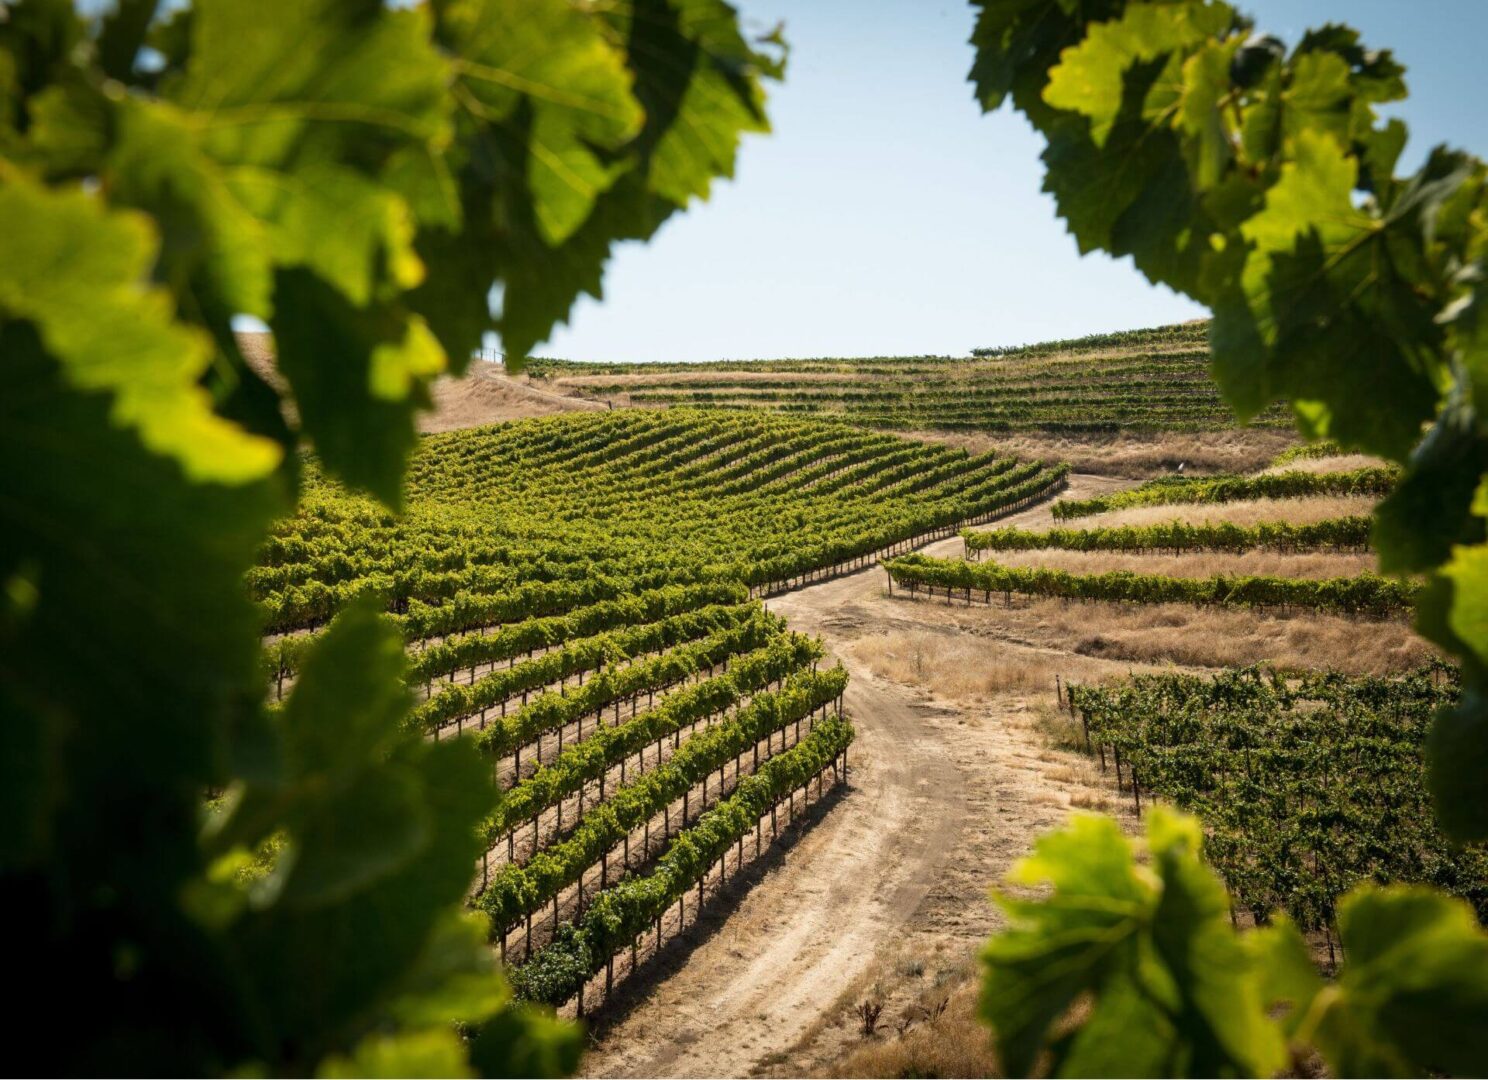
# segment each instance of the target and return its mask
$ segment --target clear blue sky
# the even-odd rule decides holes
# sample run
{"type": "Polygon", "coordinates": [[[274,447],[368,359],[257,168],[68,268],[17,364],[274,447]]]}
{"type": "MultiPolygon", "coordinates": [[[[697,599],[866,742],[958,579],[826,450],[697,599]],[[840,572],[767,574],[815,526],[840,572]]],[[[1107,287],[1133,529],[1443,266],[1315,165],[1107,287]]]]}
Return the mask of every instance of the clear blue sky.
{"type": "MultiPolygon", "coordinates": [[[[622,247],[607,269],[604,302],[583,300],[540,355],[627,361],[932,353],[963,354],[973,346],[1035,340],[1182,320],[1205,314],[1189,301],[1150,285],[1125,261],[1079,256],[1041,187],[1040,143],[1021,118],[1006,109],[984,118],[969,88],[971,8],[951,0],[741,0],[745,20],[762,28],[783,19],[793,49],[786,81],[771,97],[774,134],[745,141],[735,181],[717,185],[711,201],[674,218],[650,244],[622,247]]],[[[1483,48],[1488,40],[1488,0],[1241,0],[1262,28],[1293,42],[1304,28],[1335,20],[1358,26],[1371,46],[1391,48],[1407,66],[1412,98],[1396,111],[1412,126],[1407,161],[1413,168],[1428,146],[1445,141],[1488,157],[1483,48]]]]}

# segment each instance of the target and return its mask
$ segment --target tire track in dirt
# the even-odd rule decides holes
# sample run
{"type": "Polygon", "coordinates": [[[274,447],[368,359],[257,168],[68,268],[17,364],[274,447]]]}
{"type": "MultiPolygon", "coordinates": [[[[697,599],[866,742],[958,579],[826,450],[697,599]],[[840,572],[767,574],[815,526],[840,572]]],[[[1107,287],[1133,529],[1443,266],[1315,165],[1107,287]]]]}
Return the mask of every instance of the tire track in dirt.
{"type": "MultiPolygon", "coordinates": [[[[680,969],[647,991],[635,1006],[597,1030],[582,1069],[590,1076],[744,1076],[785,1062],[793,1047],[805,1045],[848,996],[856,993],[945,879],[968,827],[985,832],[988,821],[973,822],[968,789],[977,758],[950,753],[938,733],[949,710],[927,702],[909,688],[878,679],[845,648],[845,633],[890,623],[883,612],[884,572],[877,566],[776,597],[766,606],[787,618],[793,629],[822,637],[830,662],[840,658],[852,675],[845,699],[859,733],[850,753],[851,789],[742,900],[725,924],[692,949],[680,969]]],[[[1097,477],[1072,477],[1069,494],[1080,497],[1126,484],[1097,477]]],[[[1005,519],[1026,526],[1050,521],[1047,503],[1005,519]]],[[[940,556],[960,552],[959,537],[926,544],[919,549],[940,556]]],[[[1021,844],[1023,827],[1010,822],[1005,845],[1021,844]]]]}

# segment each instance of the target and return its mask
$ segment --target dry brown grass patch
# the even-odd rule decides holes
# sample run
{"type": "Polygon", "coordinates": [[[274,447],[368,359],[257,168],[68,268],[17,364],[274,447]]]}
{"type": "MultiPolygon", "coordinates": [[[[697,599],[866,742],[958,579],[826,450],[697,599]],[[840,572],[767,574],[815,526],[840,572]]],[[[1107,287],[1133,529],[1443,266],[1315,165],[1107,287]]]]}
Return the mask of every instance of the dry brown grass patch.
{"type": "Polygon", "coordinates": [[[981,699],[993,694],[1010,691],[1052,691],[1055,672],[1061,668],[1056,657],[1008,655],[977,636],[957,633],[915,630],[862,638],[851,647],[858,658],[881,678],[934,691],[939,696],[955,699],[981,699]]]}
{"type": "Polygon", "coordinates": [[[1284,667],[1381,675],[1396,674],[1424,663],[1435,651],[1403,621],[1361,621],[1317,614],[1291,615],[1270,612],[1197,608],[1187,605],[1079,604],[1042,600],[1021,612],[1024,618],[1038,623],[1043,633],[1065,642],[1074,652],[1111,661],[1210,668],[1232,667],[1267,662],[1284,667]]]}
{"type": "Polygon", "coordinates": [[[1091,528],[1124,525],[1146,525],[1182,521],[1189,524],[1228,523],[1245,526],[1266,522],[1310,523],[1344,516],[1367,516],[1373,512],[1375,501],[1368,497],[1323,496],[1314,498],[1288,499],[1261,499],[1212,504],[1161,505],[1133,507],[1063,522],[1064,526],[1072,528],[1091,528]]]}
{"type": "Polygon", "coordinates": [[[1269,467],[1264,471],[1268,473],[1291,472],[1302,472],[1320,474],[1350,471],[1366,468],[1382,467],[1388,463],[1382,459],[1367,454],[1336,454],[1321,458],[1299,459],[1282,465],[1269,467]]]}
{"type": "Polygon", "coordinates": [[[983,1077],[999,1075],[988,1030],[976,1016],[978,985],[969,979],[941,992],[945,1007],[936,1017],[940,1002],[914,1006],[907,1017],[896,1016],[884,1033],[849,1054],[821,1075],[836,1077],[983,1077]],[[905,1019],[910,1021],[901,1034],[896,1030],[905,1019]]]}
{"type": "Polygon", "coordinates": [[[1074,573],[1091,574],[1122,570],[1138,573],[1190,578],[1248,575],[1306,578],[1351,577],[1376,568],[1373,553],[1318,553],[1286,554],[1263,550],[1240,553],[1200,552],[1179,555],[1137,554],[1098,551],[1090,552],[1048,549],[991,553],[988,557],[1009,565],[1061,569],[1074,573]]]}

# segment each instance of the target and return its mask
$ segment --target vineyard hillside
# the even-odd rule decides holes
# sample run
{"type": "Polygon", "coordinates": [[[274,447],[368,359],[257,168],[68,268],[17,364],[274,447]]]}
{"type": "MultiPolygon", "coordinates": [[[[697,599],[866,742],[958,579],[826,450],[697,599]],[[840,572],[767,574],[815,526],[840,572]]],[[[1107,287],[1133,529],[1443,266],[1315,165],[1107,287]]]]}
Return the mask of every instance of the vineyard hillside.
{"type": "Polygon", "coordinates": [[[1199,322],[1003,348],[977,348],[970,357],[936,356],[628,364],[532,359],[519,377],[578,402],[647,408],[699,407],[728,411],[756,410],[841,419],[982,453],[991,451],[1067,462],[1077,471],[1141,479],[1166,470],[1220,472],[1258,468],[1296,441],[1286,412],[1278,407],[1266,411],[1251,425],[1240,427],[1220,401],[1209,373],[1206,323],[1199,322]]]}
{"type": "Polygon", "coordinates": [[[406,683],[415,701],[411,723],[430,739],[470,739],[506,794],[486,824],[470,904],[491,918],[492,940],[522,997],[582,1014],[636,969],[665,961],[665,946],[698,924],[706,898],[771,856],[782,828],[799,832],[845,790],[854,729],[846,668],[825,663],[825,646],[765,608],[769,597],[864,568],[956,529],[1021,511],[1065,489],[1067,468],[992,454],[979,456],[832,422],[687,411],[604,410],[426,436],[411,464],[402,514],[344,492],[308,462],[300,513],[275,527],[247,581],[269,631],[265,672],[274,700],[289,702],[320,629],[349,607],[372,605],[406,642],[406,683]]]}
{"type": "MultiPolygon", "coordinates": [[[[989,1069],[969,1034],[952,1060],[928,1029],[975,1031],[969,955],[999,924],[984,891],[1073,807],[1130,813],[1161,779],[1117,720],[1090,720],[1124,757],[1119,779],[1079,728],[1134,676],[1204,678],[1259,664],[1280,677],[1400,680],[1434,659],[1407,621],[1413,585],[1376,577],[1366,516],[1396,478],[1376,461],[1290,451],[1247,472],[1128,481],[881,432],[841,420],[681,407],[604,409],[425,436],[409,470],[406,511],[396,516],[321,479],[312,461],[300,515],[277,527],[248,582],[271,632],[268,675],[275,698],[291,694],[307,644],[336,612],[370,597],[406,641],[415,723],[432,739],[473,739],[507,796],[487,823],[469,903],[486,914],[519,993],[595,1024],[591,1073],[800,1073],[846,1058],[858,1072],[989,1069]],[[862,1047],[850,1012],[867,999],[898,1013],[901,1035],[862,1047]],[[679,1004],[706,1000],[713,1023],[702,1031],[679,1004]],[[767,1015],[770,1037],[745,1037],[767,1015]],[[841,904],[861,913],[843,929],[841,904]],[[1147,774],[1133,790],[1130,760],[1147,774]]],[[[1327,903],[1360,867],[1342,861],[1327,880],[1297,886],[1231,878],[1238,894],[1308,914],[1320,960],[1328,943],[1327,903]]],[[[1421,855],[1446,869],[1429,878],[1476,897],[1479,868],[1450,862],[1428,832],[1388,855],[1396,877],[1421,855]]],[[[1393,803],[1354,807],[1359,815],[1421,810],[1393,803]]],[[[1394,765],[1384,790],[1419,793],[1394,765]]],[[[1393,737],[1418,745],[1422,711],[1393,737]]]]}
{"type": "MultiPolygon", "coordinates": [[[[1348,718],[1365,707],[1378,754],[1364,783],[1384,795],[1337,809],[1365,821],[1402,813],[1428,823],[1415,778],[1425,715],[1455,687],[1408,623],[1415,584],[1377,576],[1367,517],[1399,477],[1378,461],[1275,441],[1244,443],[1245,470],[1186,471],[1144,463],[1142,483],[980,448],[874,430],[853,417],[671,405],[662,410],[589,402],[585,411],[425,435],[410,467],[401,514],[345,493],[309,462],[300,515],[277,526],[248,582],[270,632],[267,675],[275,699],[291,696],[307,646],[340,610],[371,601],[405,640],[414,723],[431,739],[471,739],[506,795],[486,824],[468,903],[491,918],[491,946],[510,966],[517,994],[591,1021],[590,1074],[979,1072],[993,1066],[976,1034],[971,955],[1001,925],[985,890],[1073,807],[1109,811],[1134,828],[1136,807],[1159,796],[1212,813],[1224,775],[1192,791],[1170,780],[1152,732],[1131,729],[1119,704],[1168,680],[1259,679],[1287,687],[1255,719],[1257,745],[1276,743],[1291,705],[1334,718],[1329,747],[1357,748],[1348,718]],[[897,1035],[862,1043],[853,1015],[867,1001],[896,1015],[897,1035]],[[694,1023],[691,1001],[706,1002],[709,1025],[694,1023]]],[[[1373,874],[1434,882],[1479,901],[1488,875],[1426,827],[1367,864],[1314,838],[1300,865],[1276,851],[1262,868],[1216,863],[1243,904],[1293,910],[1326,965],[1331,905],[1348,882],[1373,874]]],[[[1216,851],[1270,850],[1242,819],[1225,818],[1216,851]]],[[[1271,821],[1294,794],[1270,780],[1243,793],[1271,821]]],[[[1326,776],[1344,765],[1318,752],[1277,767],[1326,776]]],[[[1258,433],[1150,431],[1152,441],[1258,433]]],[[[1197,717],[1192,724],[1239,724],[1229,715],[1197,717]]],[[[1109,435],[1087,431],[1058,436],[1092,443],[1109,435]]]]}

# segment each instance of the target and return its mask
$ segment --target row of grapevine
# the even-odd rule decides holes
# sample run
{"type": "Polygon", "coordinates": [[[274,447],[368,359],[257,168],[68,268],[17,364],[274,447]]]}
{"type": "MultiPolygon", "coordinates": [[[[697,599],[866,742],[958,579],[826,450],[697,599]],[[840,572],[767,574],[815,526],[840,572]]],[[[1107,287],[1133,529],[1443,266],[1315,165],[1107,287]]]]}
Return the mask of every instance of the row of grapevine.
{"type": "Polygon", "coordinates": [[[659,934],[661,917],[672,905],[682,902],[686,894],[750,832],[757,832],[763,819],[784,799],[829,769],[845,768],[845,753],[855,734],[849,721],[832,718],[822,721],[794,747],[764,763],[759,771],[742,780],[731,794],[674,837],[649,874],[628,877],[597,895],[579,922],[560,931],[552,942],[513,972],[514,987],[525,999],[560,1005],[579,995],[588,979],[604,968],[613,956],[653,929],[659,934]]]}
{"type": "Polygon", "coordinates": [[[1152,505],[1214,503],[1267,498],[1296,498],[1327,495],[1381,497],[1390,493],[1399,477],[1398,469],[1381,465],[1342,472],[1316,473],[1293,471],[1247,475],[1204,477],[1167,477],[1151,481],[1132,489],[1080,500],[1069,499],[1056,502],[1051,509],[1056,520],[1088,516],[1115,510],[1152,505]]]}
{"type": "Polygon", "coordinates": [[[1195,551],[1240,552],[1263,549],[1285,552],[1322,551],[1366,551],[1370,544],[1371,519],[1356,515],[1297,525],[1280,521],[1244,526],[1225,522],[1192,524],[1177,520],[1145,526],[1128,525],[1079,529],[1054,528],[1043,530],[1027,530],[1011,527],[982,531],[962,530],[966,556],[981,552],[1056,549],[1079,551],[1180,554],[1195,551]]]}
{"type": "Polygon", "coordinates": [[[891,588],[897,585],[912,595],[942,589],[948,599],[961,594],[969,604],[975,595],[988,604],[996,593],[1008,598],[1013,594],[1107,602],[1174,603],[1300,609],[1377,618],[1399,617],[1411,610],[1417,587],[1372,573],[1332,579],[1303,579],[1247,575],[1188,578],[1123,571],[1083,574],[1052,568],[1006,566],[993,562],[977,564],[960,559],[938,559],[912,554],[884,562],[891,588]]]}
{"type": "Polygon", "coordinates": [[[1094,350],[1160,344],[1178,344],[1201,345],[1207,342],[1208,325],[1206,321],[1186,323],[1091,334],[1076,338],[1057,340],[1026,345],[973,348],[972,354],[976,356],[1038,356],[1050,352],[1084,352],[1094,350]]]}
{"type": "Polygon", "coordinates": [[[1324,439],[1315,442],[1307,443],[1292,447],[1278,454],[1270,463],[1273,468],[1280,467],[1304,460],[1314,460],[1337,456],[1347,453],[1342,446],[1333,440],[1324,439]]]}
{"type": "MultiPolygon", "coordinates": [[[[841,668],[826,672],[798,674],[779,693],[761,692],[725,722],[713,726],[685,741],[670,759],[610,793],[559,843],[545,848],[523,864],[509,863],[493,876],[480,893],[476,905],[491,916],[494,931],[503,934],[551,900],[629,834],[684,796],[706,777],[789,726],[840,697],[847,680],[841,668]]],[[[575,779],[583,776],[585,763],[581,758],[567,770],[575,779]]],[[[588,757],[603,760],[606,747],[598,744],[588,757]]],[[[688,825],[684,810],[683,827],[688,825]]]]}

